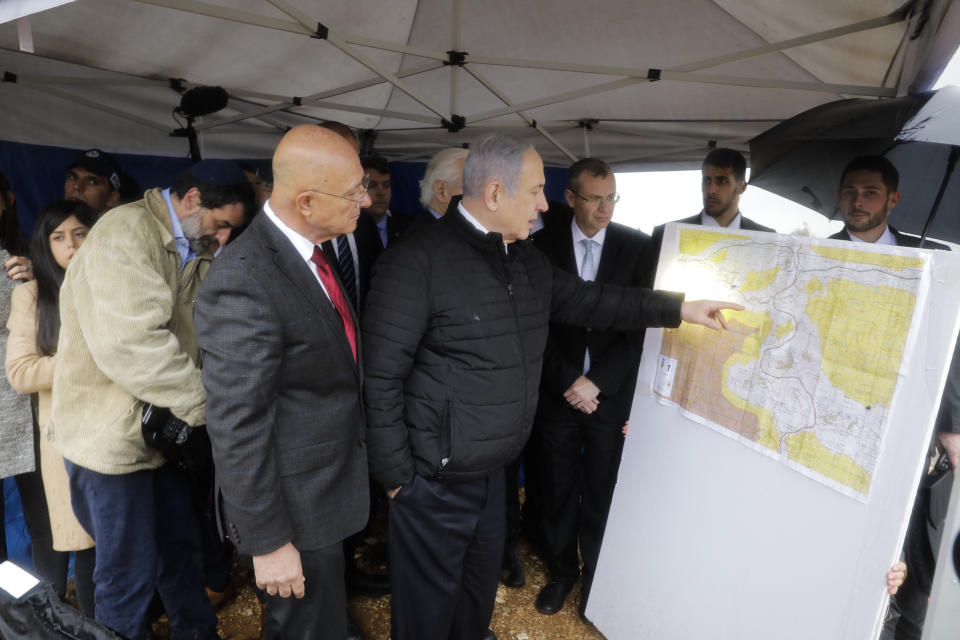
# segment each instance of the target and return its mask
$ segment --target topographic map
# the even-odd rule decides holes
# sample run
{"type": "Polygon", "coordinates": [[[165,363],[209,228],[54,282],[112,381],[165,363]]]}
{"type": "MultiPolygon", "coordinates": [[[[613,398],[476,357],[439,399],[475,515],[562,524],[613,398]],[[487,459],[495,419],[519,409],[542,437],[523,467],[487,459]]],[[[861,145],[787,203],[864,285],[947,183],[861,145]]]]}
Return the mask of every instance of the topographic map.
{"type": "Polygon", "coordinates": [[[739,302],[747,308],[741,312],[723,312],[730,330],[718,332],[684,323],[679,329],[665,329],[652,391],[661,401],[677,404],[689,417],[734,438],[843,493],[866,502],[900,378],[906,373],[915,331],[914,312],[925,299],[928,286],[928,255],[895,248],[756,232],[717,230],[679,225],[677,234],[666,236],[656,286],[686,292],[689,300],[704,297],[739,302]]]}

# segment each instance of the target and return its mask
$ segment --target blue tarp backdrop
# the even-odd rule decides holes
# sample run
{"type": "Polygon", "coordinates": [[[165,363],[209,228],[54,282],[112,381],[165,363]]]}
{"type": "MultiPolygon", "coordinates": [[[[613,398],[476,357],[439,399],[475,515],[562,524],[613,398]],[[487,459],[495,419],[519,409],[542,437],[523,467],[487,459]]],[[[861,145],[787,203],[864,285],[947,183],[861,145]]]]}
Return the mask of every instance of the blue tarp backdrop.
{"type": "MultiPolygon", "coordinates": [[[[83,150],[0,141],[0,169],[7,177],[18,199],[18,215],[24,234],[31,235],[36,214],[45,204],[62,198],[66,167],[83,150]]],[[[120,154],[114,154],[122,170],[134,178],[144,190],[157,186],[171,186],[180,172],[191,164],[189,158],[120,154]]],[[[420,214],[423,210],[419,202],[419,181],[423,176],[425,163],[401,162],[391,164],[392,192],[391,210],[413,216],[420,214]]],[[[546,167],[546,190],[548,199],[562,201],[566,180],[566,169],[546,167]]],[[[245,161],[255,165],[267,164],[269,159],[252,159],[245,161]]]]}

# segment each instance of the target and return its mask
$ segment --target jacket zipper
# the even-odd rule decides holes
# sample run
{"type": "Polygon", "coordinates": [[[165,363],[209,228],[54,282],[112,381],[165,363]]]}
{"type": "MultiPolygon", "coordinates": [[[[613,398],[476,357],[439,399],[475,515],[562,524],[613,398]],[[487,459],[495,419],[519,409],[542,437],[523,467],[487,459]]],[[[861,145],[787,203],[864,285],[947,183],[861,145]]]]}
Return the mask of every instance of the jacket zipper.
{"type": "Polygon", "coordinates": [[[520,425],[525,424],[528,400],[526,366],[527,368],[522,332],[521,328],[509,270],[504,261],[504,257],[499,257],[500,265],[503,271],[506,282],[506,286],[516,327],[516,332],[520,355],[521,381],[523,404],[523,409],[521,417],[520,425]]]}

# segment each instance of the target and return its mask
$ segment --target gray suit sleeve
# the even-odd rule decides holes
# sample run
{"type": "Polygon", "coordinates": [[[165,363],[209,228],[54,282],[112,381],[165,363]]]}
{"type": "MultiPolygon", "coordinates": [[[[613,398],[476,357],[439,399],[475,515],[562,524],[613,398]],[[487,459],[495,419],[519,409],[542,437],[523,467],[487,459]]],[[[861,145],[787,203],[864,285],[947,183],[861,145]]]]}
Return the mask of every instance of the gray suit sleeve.
{"type": "Polygon", "coordinates": [[[294,528],[281,488],[273,439],[280,367],[282,359],[282,322],[261,283],[239,268],[213,268],[203,282],[195,306],[195,323],[203,360],[202,379],[208,392],[207,425],[212,444],[218,485],[223,501],[226,533],[242,553],[262,556],[293,540],[294,528]]]}

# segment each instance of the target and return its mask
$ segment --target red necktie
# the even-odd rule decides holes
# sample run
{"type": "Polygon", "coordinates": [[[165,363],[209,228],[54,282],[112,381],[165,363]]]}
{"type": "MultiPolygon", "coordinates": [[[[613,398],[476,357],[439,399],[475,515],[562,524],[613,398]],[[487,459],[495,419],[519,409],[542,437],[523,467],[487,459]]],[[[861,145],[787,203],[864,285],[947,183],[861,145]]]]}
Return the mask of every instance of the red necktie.
{"type": "Polygon", "coordinates": [[[319,277],[330,299],[340,316],[344,326],[344,330],[354,356],[355,363],[357,359],[356,330],[350,310],[342,290],[333,274],[320,246],[315,246],[312,260],[316,266],[319,277]]]}

